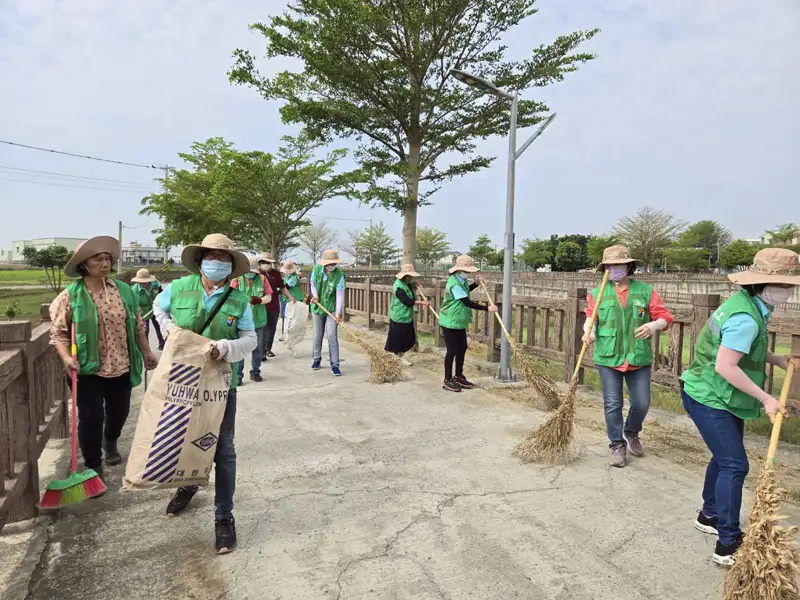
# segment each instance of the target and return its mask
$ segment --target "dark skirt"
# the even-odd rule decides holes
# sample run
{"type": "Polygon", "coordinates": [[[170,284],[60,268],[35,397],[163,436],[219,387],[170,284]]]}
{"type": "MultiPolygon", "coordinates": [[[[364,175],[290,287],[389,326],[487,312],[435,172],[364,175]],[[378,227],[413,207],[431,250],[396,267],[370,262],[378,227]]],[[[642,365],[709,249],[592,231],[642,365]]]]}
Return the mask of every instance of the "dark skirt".
{"type": "Polygon", "coordinates": [[[413,349],[416,343],[416,337],[413,323],[399,323],[390,321],[385,350],[392,353],[405,353],[413,349]]]}

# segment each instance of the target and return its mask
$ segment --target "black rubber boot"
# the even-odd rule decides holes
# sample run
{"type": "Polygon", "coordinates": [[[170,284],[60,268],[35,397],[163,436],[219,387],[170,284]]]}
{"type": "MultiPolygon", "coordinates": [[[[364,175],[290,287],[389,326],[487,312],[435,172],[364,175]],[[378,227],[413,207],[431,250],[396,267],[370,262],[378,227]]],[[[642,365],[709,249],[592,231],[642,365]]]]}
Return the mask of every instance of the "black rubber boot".
{"type": "Polygon", "coordinates": [[[105,462],[110,466],[119,465],[122,461],[122,457],[118,449],[116,440],[112,441],[104,437],[103,446],[105,454],[105,462]]]}

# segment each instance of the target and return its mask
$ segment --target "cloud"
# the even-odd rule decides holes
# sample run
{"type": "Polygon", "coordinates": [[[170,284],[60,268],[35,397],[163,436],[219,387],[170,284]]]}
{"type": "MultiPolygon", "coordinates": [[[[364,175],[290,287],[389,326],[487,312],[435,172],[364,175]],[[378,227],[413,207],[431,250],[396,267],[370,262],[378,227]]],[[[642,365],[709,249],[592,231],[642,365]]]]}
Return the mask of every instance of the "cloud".
{"type": "MultiPolygon", "coordinates": [[[[648,203],[674,212],[684,219],[719,218],[738,235],[752,237],[768,226],[791,219],[800,165],[800,108],[800,8],[789,0],[757,4],[740,0],[709,2],[633,0],[540,0],[539,13],[508,36],[509,54],[522,58],[534,46],[577,29],[602,28],[602,32],[586,47],[599,57],[552,88],[525,90],[522,96],[546,101],[559,117],[519,161],[517,177],[517,237],[608,230],[617,219],[648,203]]],[[[221,134],[244,148],[272,149],[289,129],[281,124],[277,104],[265,102],[251,89],[229,86],[226,76],[234,47],[248,47],[262,55],[263,39],[246,27],[284,9],[286,2],[257,0],[115,0],[7,0],[0,7],[0,111],[5,117],[2,139],[150,164],[175,164],[177,155],[194,141],[221,134]]],[[[1,220],[0,247],[8,247],[12,238],[115,232],[119,218],[135,226],[147,220],[137,215],[140,195],[9,182],[0,173],[0,207],[18,216],[21,206],[37,208],[37,219],[1,220]]],[[[482,152],[500,157],[492,168],[449,184],[434,196],[434,206],[420,210],[420,225],[435,225],[449,231],[453,245],[462,250],[484,230],[501,244],[504,218],[506,141],[494,138],[478,145],[482,152]]],[[[1,146],[0,165],[138,181],[148,190],[154,173],[1,146]]],[[[346,218],[383,218],[399,238],[400,217],[377,210],[374,214],[345,202],[334,202],[319,212],[346,218]]],[[[271,61],[260,66],[273,73],[288,67],[288,62],[271,61]]],[[[149,225],[130,233],[147,242],[149,225]]]]}

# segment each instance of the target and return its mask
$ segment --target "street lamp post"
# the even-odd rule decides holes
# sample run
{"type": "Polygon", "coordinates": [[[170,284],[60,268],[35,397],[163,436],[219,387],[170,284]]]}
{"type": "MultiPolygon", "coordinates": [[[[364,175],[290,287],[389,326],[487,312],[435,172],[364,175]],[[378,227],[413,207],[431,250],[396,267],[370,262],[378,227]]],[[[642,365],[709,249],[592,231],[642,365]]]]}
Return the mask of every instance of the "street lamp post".
{"type": "MultiPolygon", "coordinates": [[[[468,86],[486,91],[498,97],[511,102],[510,113],[509,146],[508,159],[506,217],[505,224],[502,317],[504,323],[510,331],[512,321],[513,275],[515,241],[514,230],[515,172],[516,161],[524,152],[555,119],[556,112],[549,116],[522,146],[518,150],[516,140],[518,116],[517,117],[519,96],[518,91],[508,92],[488,81],[464,71],[451,69],[450,75],[468,86]]],[[[501,346],[500,367],[498,378],[503,381],[510,381],[514,378],[511,368],[511,350],[509,341],[501,335],[501,346]]]]}

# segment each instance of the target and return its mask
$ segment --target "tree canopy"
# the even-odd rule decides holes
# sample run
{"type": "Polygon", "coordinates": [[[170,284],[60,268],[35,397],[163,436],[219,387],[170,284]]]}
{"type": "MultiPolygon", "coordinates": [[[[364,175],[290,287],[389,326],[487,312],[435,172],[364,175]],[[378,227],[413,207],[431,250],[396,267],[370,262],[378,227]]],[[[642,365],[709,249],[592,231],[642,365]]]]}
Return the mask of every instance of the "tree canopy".
{"type": "Polygon", "coordinates": [[[721,250],[719,263],[722,268],[735,269],[746,267],[752,264],[754,255],[763,247],[759,245],[750,243],[744,240],[736,240],[731,243],[721,250]]]}
{"type": "Polygon", "coordinates": [[[546,264],[551,264],[553,259],[553,254],[551,250],[551,245],[549,240],[525,239],[522,245],[522,250],[516,258],[529,267],[535,269],[543,266],[546,264]]]}
{"type": "Polygon", "coordinates": [[[57,292],[62,289],[63,275],[63,269],[72,257],[74,253],[63,246],[58,245],[48,247],[39,249],[30,246],[23,248],[23,256],[27,264],[32,267],[44,269],[48,287],[53,291],[57,292]]]}
{"type": "Polygon", "coordinates": [[[400,250],[392,236],[387,233],[383,221],[359,231],[348,231],[348,238],[344,244],[344,250],[354,258],[357,264],[364,265],[380,266],[387,262],[396,260],[400,254],[400,250]]]}
{"type": "Polygon", "coordinates": [[[423,227],[418,230],[417,237],[417,254],[418,262],[425,267],[430,267],[445,256],[451,248],[445,232],[440,229],[432,227],[423,227]]]}
{"type": "Polygon", "coordinates": [[[573,241],[561,241],[558,245],[554,256],[556,268],[561,271],[576,271],[584,267],[585,259],[583,250],[579,244],[573,241]]]}
{"type": "Polygon", "coordinates": [[[632,255],[643,263],[645,269],[661,258],[665,249],[669,247],[675,239],[678,233],[685,227],[685,223],[677,219],[671,213],[650,207],[644,207],[632,216],[622,218],[615,227],[613,232],[620,242],[628,247],[632,255]]]}
{"type": "Polygon", "coordinates": [[[495,251],[495,248],[487,234],[482,234],[477,239],[473,245],[468,249],[468,255],[479,263],[481,268],[495,251]]]}
{"type": "Polygon", "coordinates": [[[296,239],[299,248],[308,253],[314,263],[319,259],[324,251],[332,246],[338,237],[338,232],[332,229],[323,221],[316,223],[310,223],[302,227],[297,233],[296,239]]]}
{"type": "MultiPolygon", "coordinates": [[[[505,135],[508,129],[508,103],[457,82],[449,74],[451,68],[466,70],[508,89],[523,90],[560,81],[595,56],[575,50],[598,32],[594,29],[558,36],[552,43],[536,46],[525,59],[505,61],[507,46],[501,42],[506,33],[536,13],[535,0],[442,0],[436,3],[400,0],[356,3],[349,0],[294,0],[284,13],[250,27],[266,38],[266,59],[291,59],[299,63],[300,71],[284,71],[271,76],[260,73],[254,54],[238,48],[229,77],[231,83],[252,86],[267,100],[283,100],[281,111],[284,122],[304,124],[315,139],[354,138],[360,142],[355,158],[373,181],[362,199],[403,213],[403,262],[415,262],[417,211],[445,181],[488,167],[494,158],[475,154],[475,141],[494,135],[505,135]]],[[[528,98],[519,103],[518,124],[523,128],[539,123],[548,109],[543,103],[528,98]]]]}

